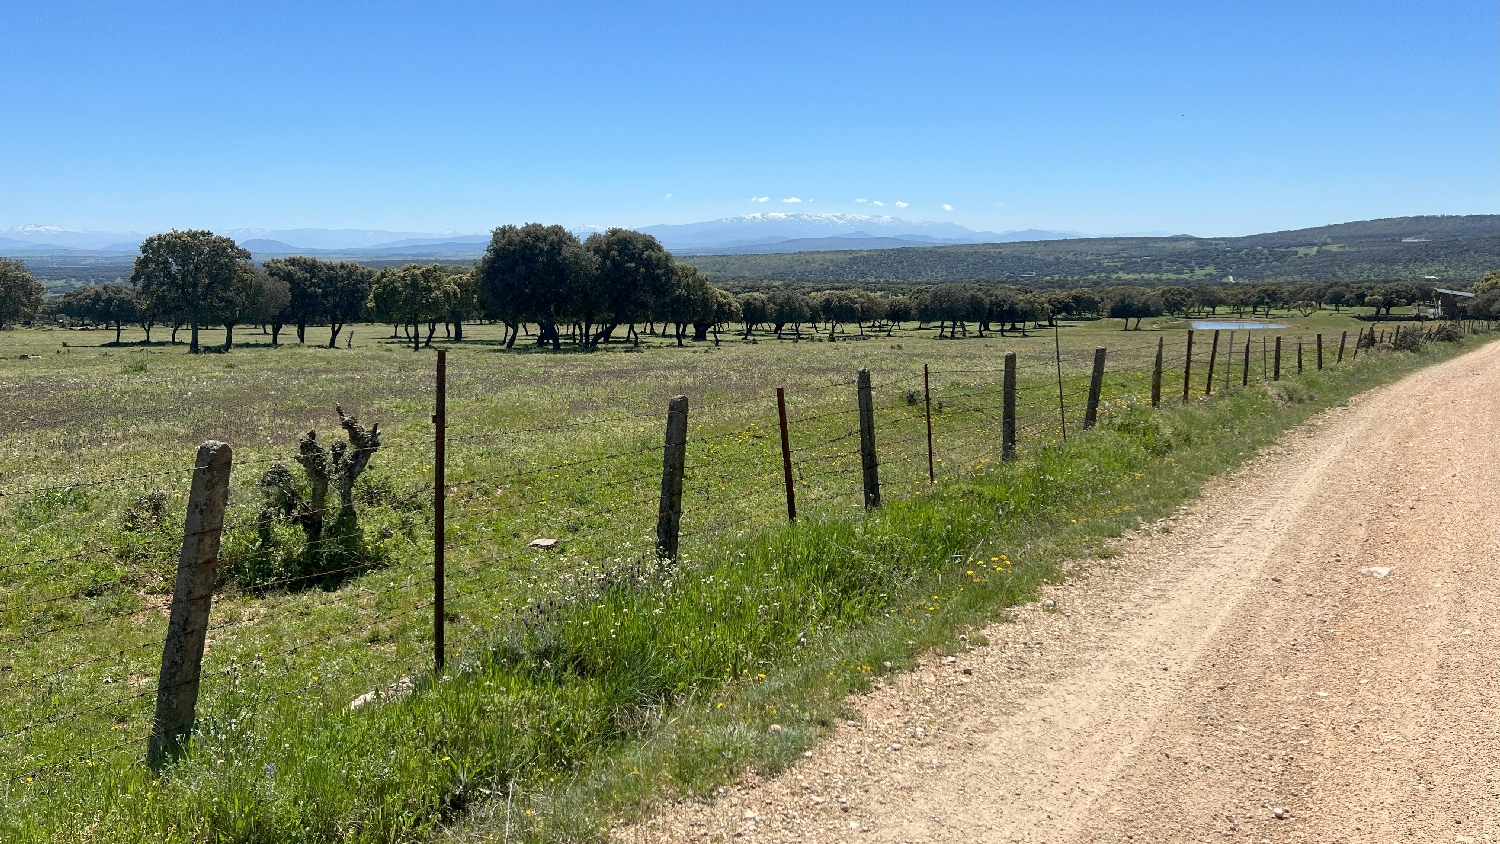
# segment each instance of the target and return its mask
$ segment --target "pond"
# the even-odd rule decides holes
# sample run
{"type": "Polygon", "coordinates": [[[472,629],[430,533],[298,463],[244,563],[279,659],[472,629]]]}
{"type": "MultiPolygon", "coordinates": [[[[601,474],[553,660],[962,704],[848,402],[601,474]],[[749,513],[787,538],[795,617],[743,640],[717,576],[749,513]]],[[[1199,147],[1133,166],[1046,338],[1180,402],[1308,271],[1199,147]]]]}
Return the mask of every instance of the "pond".
{"type": "Polygon", "coordinates": [[[1265,330],[1286,328],[1285,324],[1272,322],[1237,320],[1193,320],[1190,327],[1195,330],[1265,330]]]}

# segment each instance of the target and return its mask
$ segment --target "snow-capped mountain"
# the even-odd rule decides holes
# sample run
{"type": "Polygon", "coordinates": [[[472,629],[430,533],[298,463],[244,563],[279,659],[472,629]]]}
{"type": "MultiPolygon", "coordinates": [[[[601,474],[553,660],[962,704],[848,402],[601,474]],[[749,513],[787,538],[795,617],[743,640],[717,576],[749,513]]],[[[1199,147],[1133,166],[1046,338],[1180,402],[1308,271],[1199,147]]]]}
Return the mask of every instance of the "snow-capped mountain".
{"type": "Polygon", "coordinates": [[[242,242],[252,240],[278,241],[299,249],[331,250],[399,247],[443,243],[488,243],[489,233],[452,231],[440,232],[401,232],[382,230],[300,228],[285,230],[244,228],[216,232],[242,242]]]}
{"type": "Polygon", "coordinates": [[[701,251],[718,248],[732,249],[795,240],[831,238],[897,238],[934,244],[1001,242],[1020,240],[1059,239],[1085,236],[1077,233],[1034,230],[1001,233],[972,230],[952,222],[914,221],[896,217],[845,213],[813,214],[778,213],[772,212],[751,214],[698,223],[646,226],[639,230],[655,236],[670,249],[701,251]]]}
{"type": "Polygon", "coordinates": [[[0,229],[0,242],[10,249],[45,249],[134,251],[145,236],[139,233],[127,232],[108,232],[66,229],[54,226],[24,225],[0,229]]]}
{"type": "MultiPolygon", "coordinates": [[[[1033,229],[1006,232],[976,231],[951,222],[915,221],[889,216],[835,213],[824,214],[760,213],[696,223],[652,225],[638,229],[656,237],[669,249],[680,254],[770,253],[836,249],[888,248],[1059,239],[1087,236],[1076,233],[1033,229]]],[[[489,232],[406,232],[383,230],[299,228],[295,229],[238,228],[216,231],[248,247],[257,257],[293,254],[325,254],[382,256],[440,254],[449,257],[481,255],[490,237],[489,232]]],[[[146,235],[132,232],[101,232],[32,225],[0,229],[0,251],[17,254],[84,251],[134,253],[146,235]]],[[[572,228],[580,239],[606,228],[589,224],[572,228]]]]}

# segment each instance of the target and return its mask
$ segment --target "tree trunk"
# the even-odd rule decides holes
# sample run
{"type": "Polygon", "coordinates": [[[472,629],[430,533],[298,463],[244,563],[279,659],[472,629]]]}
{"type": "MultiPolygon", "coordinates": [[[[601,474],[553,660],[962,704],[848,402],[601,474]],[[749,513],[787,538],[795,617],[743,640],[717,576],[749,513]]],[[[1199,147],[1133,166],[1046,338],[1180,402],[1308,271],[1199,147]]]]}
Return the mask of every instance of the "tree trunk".
{"type": "Polygon", "coordinates": [[[560,351],[561,345],[561,337],[554,321],[548,317],[539,322],[538,345],[543,345],[550,341],[554,351],[560,351]]]}
{"type": "Polygon", "coordinates": [[[199,326],[195,317],[191,323],[191,331],[190,354],[195,354],[200,351],[199,342],[199,326]]]}
{"type": "Polygon", "coordinates": [[[421,345],[420,328],[418,324],[412,323],[407,326],[408,332],[408,337],[412,343],[412,347],[414,351],[420,351],[421,345]]]}
{"type": "Polygon", "coordinates": [[[692,325],[694,330],[693,336],[694,342],[703,342],[707,340],[707,336],[711,323],[700,323],[696,322],[692,325]]]}
{"type": "Polygon", "coordinates": [[[463,342],[463,319],[454,320],[453,327],[453,339],[457,342],[463,342]]]}
{"type": "Polygon", "coordinates": [[[121,341],[121,334],[123,326],[123,322],[116,322],[116,334],[115,345],[119,345],[121,341]]]}
{"type": "Polygon", "coordinates": [[[224,351],[228,351],[232,348],[234,324],[232,323],[226,323],[225,327],[226,331],[224,347],[224,351]]]}
{"type": "Polygon", "coordinates": [[[427,336],[423,344],[426,347],[430,348],[434,336],[437,328],[437,322],[434,320],[428,322],[428,329],[427,336]]]}
{"type": "Polygon", "coordinates": [[[343,327],[343,323],[336,323],[330,322],[330,336],[327,348],[332,349],[336,348],[336,342],[339,334],[343,327]]]}
{"type": "Polygon", "coordinates": [[[297,323],[297,331],[296,331],[299,344],[305,344],[305,339],[306,323],[305,319],[299,319],[297,323]]]}
{"type": "Polygon", "coordinates": [[[272,323],[271,330],[272,344],[273,348],[279,346],[279,333],[282,329],[282,325],[279,323],[272,323]]]}

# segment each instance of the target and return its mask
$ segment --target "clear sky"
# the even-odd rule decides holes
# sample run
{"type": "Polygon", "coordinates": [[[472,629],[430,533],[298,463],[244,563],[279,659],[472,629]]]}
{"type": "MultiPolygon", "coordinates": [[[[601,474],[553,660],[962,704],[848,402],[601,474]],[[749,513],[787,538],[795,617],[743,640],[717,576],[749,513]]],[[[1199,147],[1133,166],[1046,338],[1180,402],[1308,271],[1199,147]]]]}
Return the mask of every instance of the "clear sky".
{"type": "Polygon", "coordinates": [[[1034,227],[1104,233],[1157,230],[1222,236],[1410,213],[1500,213],[1500,4],[1492,0],[1413,2],[996,2],[370,3],[7,2],[0,20],[0,227],[31,224],[97,229],[356,227],[413,231],[482,230],[507,222],[626,225],[695,221],[758,211],[870,211],[999,230],[1034,227]]]}

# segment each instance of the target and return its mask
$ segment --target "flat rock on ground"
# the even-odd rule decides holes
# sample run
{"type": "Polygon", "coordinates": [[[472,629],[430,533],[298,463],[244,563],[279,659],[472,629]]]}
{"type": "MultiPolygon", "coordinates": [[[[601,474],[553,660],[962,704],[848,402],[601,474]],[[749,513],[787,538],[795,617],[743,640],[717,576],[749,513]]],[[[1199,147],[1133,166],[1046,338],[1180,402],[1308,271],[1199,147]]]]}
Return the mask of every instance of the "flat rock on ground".
{"type": "Polygon", "coordinates": [[[712,803],[666,805],[654,818],[615,833],[617,840],[665,842],[1461,842],[1500,841],[1500,391],[1500,344],[1492,344],[1327,411],[1211,486],[1188,508],[1123,540],[1119,558],[1079,566],[1074,577],[982,632],[991,643],[960,654],[954,663],[935,656],[852,701],[857,717],[836,729],[806,759],[773,779],[747,778],[712,803]]]}

